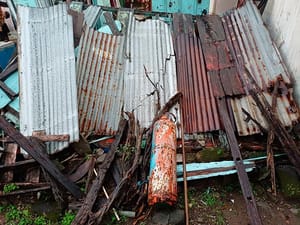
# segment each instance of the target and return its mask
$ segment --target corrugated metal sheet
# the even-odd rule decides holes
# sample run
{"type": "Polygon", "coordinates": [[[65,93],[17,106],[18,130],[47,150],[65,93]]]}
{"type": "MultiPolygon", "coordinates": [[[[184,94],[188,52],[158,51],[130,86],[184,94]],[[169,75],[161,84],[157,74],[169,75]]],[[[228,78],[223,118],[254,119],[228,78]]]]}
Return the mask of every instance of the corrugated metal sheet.
{"type": "Polygon", "coordinates": [[[300,65],[299,61],[300,55],[300,43],[299,39],[300,33],[300,28],[299,24],[300,20],[300,0],[278,0],[276,1],[268,1],[267,5],[263,14],[263,19],[267,26],[270,32],[272,38],[276,44],[291,74],[295,79],[294,94],[295,92],[296,100],[300,103],[298,99],[300,99],[300,65]]]}
{"type": "MultiPolygon", "coordinates": [[[[281,93],[277,100],[277,107],[276,105],[277,114],[284,126],[290,127],[299,121],[299,112],[292,95],[290,75],[287,71],[279,53],[262,21],[261,16],[256,7],[252,1],[247,1],[246,5],[229,13],[222,18],[227,40],[228,46],[236,64],[239,75],[247,91],[248,87],[244,65],[248,68],[252,76],[264,93],[267,100],[271,103],[271,96],[270,91],[273,87],[276,80],[282,81],[279,88],[281,93]]],[[[245,120],[246,116],[242,111],[242,107],[256,120],[264,127],[267,128],[267,124],[251,96],[243,96],[245,97],[231,99],[231,104],[237,128],[239,135],[249,135],[259,133],[260,129],[253,121],[245,120]]]]}
{"type": "Polygon", "coordinates": [[[98,32],[91,28],[88,28],[82,35],[79,47],[79,56],[77,62],[77,78],[79,106],[80,128],[80,132],[89,132],[93,131],[97,134],[103,134],[110,135],[115,134],[118,128],[119,119],[121,115],[121,111],[123,104],[123,87],[123,52],[124,36],[115,36],[98,32]]]}
{"type": "Polygon", "coordinates": [[[84,19],[87,25],[92,28],[95,28],[98,21],[102,13],[102,11],[101,7],[97,6],[90,5],[88,8],[83,11],[84,13],[84,19]]]}
{"type": "Polygon", "coordinates": [[[176,72],[175,59],[172,40],[169,26],[161,20],[146,20],[141,22],[134,19],[132,14],[129,21],[126,45],[125,74],[124,73],[125,84],[125,98],[124,111],[134,111],[137,119],[139,120],[142,127],[149,127],[157,111],[157,102],[158,104],[157,90],[160,94],[160,99],[159,103],[162,107],[177,91],[176,72]],[[149,79],[147,78],[146,73],[148,74],[149,79]]]}
{"type": "Polygon", "coordinates": [[[207,74],[200,41],[199,37],[196,36],[194,25],[191,16],[180,14],[174,14],[173,18],[174,34],[174,38],[176,50],[178,78],[178,88],[183,94],[183,118],[185,133],[190,133],[207,132],[220,129],[220,122],[216,102],[212,90],[212,86],[207,74]]]}
{"type": "Polygon", "coordinates": [[[271,39],[268,31],[264,25],[260,13],[252,1],[247,1],[244,6],[236,10],[232,11],[225,16],[223,18],[224,25],[228,31],[228,35],[227,38],[229,42],[233,42],[234,51],[239,59],[238,64],[242,67],[247,66],[259,86],[264,90],[273,85],[276,79],[282,79],[287,84],[291,83],[289,74],[287,72],[281,58],[275,45],[271,39]]]}
{"type": "MultiPolygon", "coordinates": [[[[47,134],[53,135],[70,134],[70,142],[78,141],[79,139],[77,100],[75,65],[75,61],[73,45],[73,40],[72,19],[67,12],[67,8],[65,4],[61,4],[48,8],[33,8],[18,6],[19,24],[18,30],[19,38],[19,61],[20,83],[20,130],[23,135],[30,136],[34,130],[45,130],[47,134]]],[[[48,152],[52,153],[65,147],[70,143],[67,142],[53,142],[48,144],[48,152]]]]}
{"type": "MultiPolygon", "coordinates": [[[[256,134],[261,132],[258,126],[251,120],[247,119],[247,116],[243,113],[242,109],[245,109],[251,116],[254,119],[262,126],[268,130],[268,125],[256,104],[251,96],[243,96],[245,97],[231,99],[231,104],[234,115],[235,121],[239,135],[242,136],[256,134]]],[[[277,103],[276,112],[278,117],[284,126],[290,127],[298,122],[299,117],[299,113],[294,101],[292,97],[285,96],[277,97],[277,103]]],[[[272,104],[272,96],[267,93],[263,93],[269,103],[272,104]]]]}

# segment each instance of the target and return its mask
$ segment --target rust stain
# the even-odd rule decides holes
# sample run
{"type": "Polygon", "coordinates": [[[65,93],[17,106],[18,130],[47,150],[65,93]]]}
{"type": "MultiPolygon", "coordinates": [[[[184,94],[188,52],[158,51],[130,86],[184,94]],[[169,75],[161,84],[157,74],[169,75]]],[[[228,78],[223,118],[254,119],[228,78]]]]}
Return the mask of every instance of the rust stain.
{"type": "Polygon", "coordinates": [[[152,154],[151,159],[153,167],[151,168],[149,181],[148,194],[148,204],[153,205],[160,202],[165,202],[171,205],[177,202],[177,188],[176,165],[176,127],[175,123],[165,116],[164,115],[161,119],[156,122],[154,126],[153,135],[152,154]]]}

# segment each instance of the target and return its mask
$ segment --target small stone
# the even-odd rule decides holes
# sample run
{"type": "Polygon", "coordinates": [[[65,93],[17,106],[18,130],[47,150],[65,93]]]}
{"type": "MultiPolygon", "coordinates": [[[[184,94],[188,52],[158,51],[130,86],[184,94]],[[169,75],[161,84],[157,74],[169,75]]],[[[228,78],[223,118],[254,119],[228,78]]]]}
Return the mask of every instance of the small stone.
{"type": "Polygon", "coordinates": [[[298,215],[300,211],[300,209],[295,208],[291,208],[290,210],[294,215],[298,215]]]}

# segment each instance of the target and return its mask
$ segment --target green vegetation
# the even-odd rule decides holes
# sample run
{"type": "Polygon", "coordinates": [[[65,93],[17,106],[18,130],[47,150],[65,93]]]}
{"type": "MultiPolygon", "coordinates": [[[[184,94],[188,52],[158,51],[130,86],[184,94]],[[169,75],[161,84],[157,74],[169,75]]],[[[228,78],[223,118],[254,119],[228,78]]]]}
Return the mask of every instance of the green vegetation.
{"type": "Polygon", "coordinates": [[[8,183],[10,184],[5,184],[3,188],[3,191],[6,195],[6,193],[10,193],[11,192],[19,189],[19,186],[13,183],[8,183]]]}
{"type": "Polygon", "coordinates": [[[1,206],[0,208],[0,212],[5,214],[5,224],[10,225],[70,225],[74,219],[75,218],[75,214],[70,212],[65,213],[61,220],[57,222],[58,221],[52,221],[48,219],[44,216],[38,215],[33,214],[30,210],[29,208],[19,208],[13,205],[9,205],[7,206],[1,206]]]}
{"type": "Polygon", "coordinates": [[[218,198],[220,197],[218,193],[213,189],[209,188],[208,187],[206,191],[202,193],[201,198],[202,200],[206,205],[210,207],[214,207],[223,205],[222,201],[218,198]]]}
{"type": "Polygon", "coordinates": [[[74,214],[70,212],[66,212],[61,222],[62,225],[70,225],[74,219],[75,218],[75,214],[74,214]]]}
{"type": "Polygon", "coordinates": [[[117,153],[122,156],[122,157],[124,160],[125,161],[129,160],[136,150],[136,148],[132,146],[126,145],[120,145],[117,149],[117,153]]]}

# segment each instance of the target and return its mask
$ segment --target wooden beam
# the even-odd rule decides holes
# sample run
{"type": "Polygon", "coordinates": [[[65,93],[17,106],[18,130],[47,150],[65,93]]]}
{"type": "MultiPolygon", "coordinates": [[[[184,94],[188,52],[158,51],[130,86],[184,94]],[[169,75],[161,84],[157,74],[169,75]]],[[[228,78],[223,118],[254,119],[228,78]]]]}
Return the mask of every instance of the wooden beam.
{"type": "Polygon", "coordinates": [[[59,170],[51,161],[46,153],[44,153],[45,150],[41,148],[41,146],[29,140],[24,136],[17,130],[9,122],[5,120],[3,116],[0,116],[0,126],[7,135],[11,137],[11,138],[40,164],[48,173],[52,175],[54,179],[55,179],[69,191],[74,197],[79,198],[82,196],[82,192],[81,192],[79,187],[68,179],[67,177],[62,174],[59,170]]]}
{"type": "MultiPolygon", "coordinates": [[[[14,144],[7,144],[6,153],[5,161],[4,165],[10,165],[15,163],[17,150],[18,150],[18,145],[14,144]]],[[[3,176],[4,180],[2,181],[7,182],[11,182],[13,179],[13,171],[6,171],[3,176]]]]}

